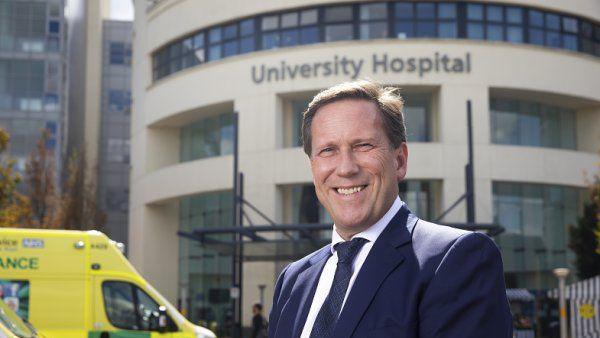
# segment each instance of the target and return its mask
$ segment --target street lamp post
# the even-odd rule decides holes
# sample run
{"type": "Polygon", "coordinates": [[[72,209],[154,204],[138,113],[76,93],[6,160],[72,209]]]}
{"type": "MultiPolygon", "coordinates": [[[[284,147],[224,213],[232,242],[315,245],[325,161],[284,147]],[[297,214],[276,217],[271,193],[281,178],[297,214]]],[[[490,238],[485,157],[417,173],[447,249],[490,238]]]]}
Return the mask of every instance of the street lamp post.
{"type": "Polygon", "coordinates": [[[566,268],[557,268],[553,270],[554,275],[558,278],[559,282],[559,305],[560,327],[560,338],[567,338],[567,330],[566,311],[565,288],[565,281],[570,272],[570,270],[566,268]]]}

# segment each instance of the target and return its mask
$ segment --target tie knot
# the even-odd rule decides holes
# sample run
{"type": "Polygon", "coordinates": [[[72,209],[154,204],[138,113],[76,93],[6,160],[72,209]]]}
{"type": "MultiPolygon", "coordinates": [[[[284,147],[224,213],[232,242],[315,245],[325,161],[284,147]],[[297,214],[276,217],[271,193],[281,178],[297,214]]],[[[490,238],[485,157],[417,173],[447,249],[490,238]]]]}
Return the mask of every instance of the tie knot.
{"type": "Polygon", "coordinates": [[[348,241],[337,243],[334,247],[337,253],[338,258],[338,262],[344,263],[347,262],[352,262],[354,258],[360,249],[368,240],[364,238],[358,237],[348,241]]]}

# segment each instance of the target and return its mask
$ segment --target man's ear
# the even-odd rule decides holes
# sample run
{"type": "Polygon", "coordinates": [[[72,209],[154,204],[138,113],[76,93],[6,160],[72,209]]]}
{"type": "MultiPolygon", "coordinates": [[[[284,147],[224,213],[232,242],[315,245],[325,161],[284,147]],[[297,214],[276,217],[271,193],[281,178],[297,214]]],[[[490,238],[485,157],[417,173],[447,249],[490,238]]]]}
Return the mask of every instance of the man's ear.
{"type": "Polygon", "coordinates": [[[408,151],[407,142],[402,142],[400,146],[395,150],[396,172],[398,181],[403,180],[406,175],[407,171],[408,151]]]}

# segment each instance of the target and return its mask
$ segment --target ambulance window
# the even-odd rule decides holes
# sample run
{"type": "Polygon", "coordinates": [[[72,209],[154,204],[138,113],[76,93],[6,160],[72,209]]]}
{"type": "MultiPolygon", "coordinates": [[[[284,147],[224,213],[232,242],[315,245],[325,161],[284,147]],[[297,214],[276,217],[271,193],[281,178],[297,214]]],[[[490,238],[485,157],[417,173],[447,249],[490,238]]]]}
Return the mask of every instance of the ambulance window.
{"type": "Polygon", "coordinates": [[[139,329],[136,316],[134,297],[134,290],[131,284],[123,282],[110,281],[112,282],[104,282],[102,285],[105,307],[107,316],[111,324],[116,327],[126,329],[135,330],[139,329]]]}
{"type": "Polygon", "coordinates": [[[136,291],[138,300],[138,313],[141,319],[141,330],[150,330],[150,323],[153,312],[158,312],[159,308],[159,305],[143,291],[136,287],[136,291]]]}
{"type": "MultiPolygon", "coordinates": [[[[152,330],[152,326],[153,315],[157,315],[159,310],[159,305],[147,294],[141,289],[135,285],[130,283],[119,281],[104,281],[102,286],[106,312],[109,322],[115,327],[124,329],[148,331],[152,330]]],[[[178,327],[168,315],[167,318],[168,331],[177,331],[178,327]]]]}

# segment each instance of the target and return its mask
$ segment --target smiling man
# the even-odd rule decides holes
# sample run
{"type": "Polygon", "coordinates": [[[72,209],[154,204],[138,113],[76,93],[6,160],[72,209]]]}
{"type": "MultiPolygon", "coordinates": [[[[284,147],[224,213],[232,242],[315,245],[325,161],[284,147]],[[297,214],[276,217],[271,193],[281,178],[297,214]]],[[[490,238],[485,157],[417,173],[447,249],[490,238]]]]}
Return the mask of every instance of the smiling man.
{"type": "Polygon", "coordinates": [[[393,88],[384,88],[370,81],[357,81],[334,86],[319,93],[312,101],[304,114],[302,129],[304,149],[309,158],[317,196],[334,220],[331,244],[286,267],[277,281],[270,318],[269,338],[424,337],[469,337],[504,338],[512,337],[512,320],[505,290],[500,252],[492,240],[485,235],[455,229],[430,223],[417,218],[398,197],[398,184],[406,175],[408,159],[405,128],[402,113],[403,101],[393,88]]]}

